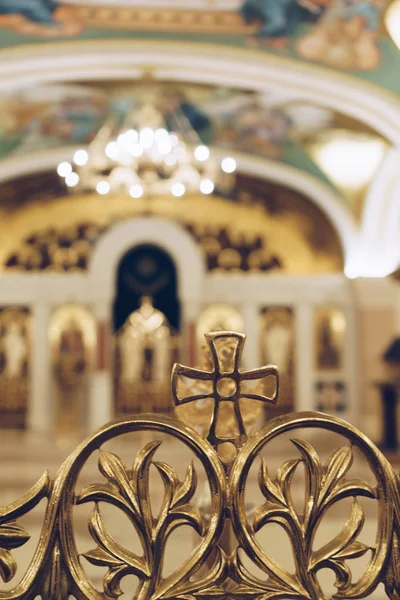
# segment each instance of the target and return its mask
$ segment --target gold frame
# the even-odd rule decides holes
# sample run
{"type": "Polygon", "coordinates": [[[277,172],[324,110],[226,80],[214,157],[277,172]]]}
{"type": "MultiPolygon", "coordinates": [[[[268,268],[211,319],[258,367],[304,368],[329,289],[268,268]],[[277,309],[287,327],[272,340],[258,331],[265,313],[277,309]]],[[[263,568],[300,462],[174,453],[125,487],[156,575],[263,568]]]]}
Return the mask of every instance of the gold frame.
{"type": "Polygon", "coordinates": [[[24,498],[0,510],[0,573],[5,580],[12,581],[17,567],[11,551],[27,542],[29,535],[16,521],[30,511],[45,497],[48,503],[41,536],[29,568],[18,585],[9,591],[0,591],[0,600],[33,600],[39,594],[43,600],[67,600],[71,594],[79,600],[109,600],[120,596],[120,580],[127,575],[136,575],[139,582],[135,598],[142,600],[200,600],[221,598],[269,600],[290,598],[317,600],[324,597],[317,575],[322,568],[332,569],[336,576],[336,599],[367,598],[382,581],[385,585],[387,596],[393,600],[400,598],[400,481],[387,460],[371,441],[351,425],[337,418],[314,412],[288,415],[274,419],[261,430],[248,438],[240,411],[240,399],[249,397],[265,402],[276,402],[279,388],[277,367],[270,366],[250,371],[240,371],[239,364],[245,338],[243,334],[220,332],[206,335],[215,362],[210,372],[175,365],[172,376],[174,400],[179,404],[191,402],[199,396],[179,397],[176,386],[179,376],[211,382],[213,391],[206,396],[214,400],[214,412],[207,440],[177,420],[155,415],[138,416],[106,425],[77,448],[64,464],[53,482],[46,473],[24,498]],[[207,520],[191,502],[197,487],[197,476],[193,463],[189,465],[184,481],[180,481],[174,468],[154,458],[162,442],[152,441],[139,451],[130,470],[112,452],[100,451],[99,470],[107,482],[88,486],[78,493],[74,490],[80,473],[90,456],[108,441],[129,432],[147,431],[171,435],[190,449],[205,468],[211,493],[211,503],[207,520]],[[259,486],[265,501],[250,518],[245,505],[246,483],[250,468],[267,443],[283,434],[306,428],[334,431],[350,443],[333,452],[323,465],[311,443],[296,438],[291,441],[300,457],[283,463],[275,478],[269,474],[266,459],[262,457],[259,468],[259,486]],[[94,502],[88,528],[97,547],[83,555],[91,564],[107,568],[103,592],[97,591],[81,564],[74,537],[73,520],[74,506],[94,502]],[[172,531],[182,525],[190,525],[200,536],[200,541],[181,567],[166,578],[162,579],[162,567],[168,538],[172,531]],[[107,502],[122,510],[136,529],[144,554],[138,556],[123,548],[106,530],[99,502],[107,502]],[[260,545],[256,533],[268,523],[275,523],[286,531],[294,548],[295,572],[290,573],[277,564],[260,545]],[[327,509],[346,498],[354,498],[349,519],[343,530],[329,543],[316,551],[313,546],[316,531],[327,509]],[[357,496],[376,500],[379,511],[376,541],[372,548],[357,540],[365,518],[357,496]],[[233,402],[240,432],[235,438],[221,439],[214,433],[220,402],[233,402]],[[346,479],[353,457],[353,447],[362,453],[375,477],[376,488],[362,480],[346,479]],[[306,495],[304,511],[300,513],[293,502],[290,490],[291,481],[299,463],[305,467],[306,495]],[[151,513],[149,471],[151,464],[157,469],[164,484],[164,496],[158,516],[151,513]],[[276,393],[272,398],[247,393],[241,384],[262,377],[277,378],[276,393]],[[368,553],[370,559],[360,579],[354,583],[347,561],[368,553]],[[220,369],[220,355],[224,342],[236,342],[236,352],[231,368],[220,369]],[[227,442],[234,445],[236,457],[223,461],[218,454],[219,446],[227,442]],[[262,579],[250,572],[242,558],[243,552],[268,578],[262,579]],[[231,526],[238,547],[227,546],[224,531],[231,526]]]}

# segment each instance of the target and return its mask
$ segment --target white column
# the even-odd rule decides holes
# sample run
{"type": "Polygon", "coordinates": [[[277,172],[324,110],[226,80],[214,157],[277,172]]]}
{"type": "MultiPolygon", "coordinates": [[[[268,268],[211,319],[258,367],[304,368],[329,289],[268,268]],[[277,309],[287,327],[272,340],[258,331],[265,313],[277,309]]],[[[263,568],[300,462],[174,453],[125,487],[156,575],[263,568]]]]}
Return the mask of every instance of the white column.
{"type": "Polygon", "coordinates": [[[297,401],[295,408],[296,411],[301,411],[314,410],[314,368],[314,346],[313,309],[312,303],[300,303],[295,306],[295,397],[297,401]]]}
{"type": "Polygon", "coordinates": [[[52,400],[52,379],[51,358],[49,338],[49,326],[52,308],[43,301],[33,306],[32,317],[32,321],[30,379],[30,396],[28,412],[28,428],[34,433],[43,433],[47,434],[51,432],[53,424],[54,412],[54,404],[52,400]]]}
{"type": "Polygon", "coordinates": [[[242,358],[242,367],[248,370],[261,366],[260,355],[260,348],[259,331],[260,323],[259,308],[258,304],[249,300],[242,305],[241,310],[244,322],[244,332],[247,336],[242,358]]]}
{"type": "Polygon", "coordinates": [[[89,433],[92,433],[108,422],[113,419],[114,413],[113,385],[112,378],[112,335],[111,312],[111,304],[108,300],[92,304],[92,312],[97,324],[97,339],[95,363],[93,372],[90,376],[89,387],[88,426],[89,433]]]}

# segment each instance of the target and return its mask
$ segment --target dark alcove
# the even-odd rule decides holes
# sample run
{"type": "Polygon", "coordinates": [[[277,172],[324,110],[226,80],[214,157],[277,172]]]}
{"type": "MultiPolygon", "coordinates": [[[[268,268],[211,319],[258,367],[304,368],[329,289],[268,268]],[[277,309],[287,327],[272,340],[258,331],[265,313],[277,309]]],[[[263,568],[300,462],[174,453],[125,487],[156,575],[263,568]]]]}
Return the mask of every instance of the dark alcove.
{"type": "Polygon", "coordinates": [[[148,296],[152,298],[154,307],[164,313],[173,328],[178,331],[180,327],[180,307],[177,295],[177,278],[175,265],[171,257],[160,247],[150,244],[145,244],[134,247],[125,254],[120,262],[117,277],[117,293],[114,305],[114,331],[120,329],[130,314],[139,308],[141,297],[148,296]]]}

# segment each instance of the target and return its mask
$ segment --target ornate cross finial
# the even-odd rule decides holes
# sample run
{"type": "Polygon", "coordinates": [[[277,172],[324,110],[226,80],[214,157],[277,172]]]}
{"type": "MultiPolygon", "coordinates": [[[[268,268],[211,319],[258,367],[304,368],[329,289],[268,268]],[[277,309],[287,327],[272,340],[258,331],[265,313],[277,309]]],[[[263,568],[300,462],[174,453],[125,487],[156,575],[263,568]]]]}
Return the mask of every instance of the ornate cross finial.
{"type": "Polygon", "coordinates": [[[239,369],[241,357],[246,338],[245,334],[229,332],[214,332],[205,335],[211,353],[213,364],[213,370],[209,371],[187,367],[180,364],[175,364],[172,373],[172,392],[174,400],[176,406],[198,401],[210,399],[214,400],[214,406],[207,440],[215,447],[227,442],[233,444],[238,450],[248,438],[240,408],[240,402],[241,398],[261,401],[267,403],[276,404],[279,394],[279,376],[277,367],[272,365],[241,372],[239,369]],[[216,432],[220,406],[221,402],[232,402],[239,434],[234,437],[219,437],[216,432]],[[275,379],[275,394],[271,397],[257,393],[253,393],[244,389],[242,383],[246,381],[258,381],[272,375],[275,379]],[[179,378],[186,378],[200,382],[211,382],[208,390],[202,391],[200,388],[198,393],[179,398],[178,387],[179,378]]]}

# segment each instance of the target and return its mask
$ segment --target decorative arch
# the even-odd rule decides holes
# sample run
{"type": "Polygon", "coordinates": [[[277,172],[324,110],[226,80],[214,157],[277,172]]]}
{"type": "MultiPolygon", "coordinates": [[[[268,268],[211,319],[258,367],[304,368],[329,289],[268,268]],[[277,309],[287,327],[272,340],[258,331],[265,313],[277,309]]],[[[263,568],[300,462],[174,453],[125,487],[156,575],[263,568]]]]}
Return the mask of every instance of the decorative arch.
{"type": "MultiPolygon", "coordinates": [[[[305,196],[321,210],[332,224],[338,235],[343,249],[346,270],[357,264],[359,235],[358,229],[350,209],[346,207],[344,199],[332,187],[310,174],[292,166],[270,159],[232,152],[232,156],[237,160],[239,173],[260,178],[289,188],[305,196]]],[[[5,161],[0,161],[0,184],[12,177],[24,176],[31,173],[53,169],[63,160],[70,160],[78,147],[67,147],[40,153],[40,159],[35,155],[28,155],[15,158],[10,158],[5,161]]],[[[221,158],[225,155],[221,149],[213,147],[212,151],[214,155],[221,158]]]]}
{"type": "Polygon", "coordinates": [[[193,238],[180,226],[175,222],[153,217],[142,217],[118,224],[102,237],[96,247],[89,268],[89,275],[94,285],[110,292],[114,291],[116,274],[119,263],[124,254],[134,246],[148,243],[157,245],[167,252],[175,262],[178,281],[178,294],[183,302],[200,302],[206,271],[203,257],[193,238]]]}
{"type": "Polygon", "coordinates": [[[363,270],[362,275],[369,276],[384,277],[394,271],[400,262],[400,179],[398,167],[400,158],[400,148],[391,148],[387,153],[385,158],[371,184],[367,194],[361,230],[360,251],[359,262],[363,264],[363,270]]]}
{"type": "Polygon", "coordinates": [[[111,80],[139,78],[148,73],[156,80],[170,80],[219,85],[264,91],[272,88],[286,97],[312,101],[349,115],[364,122],[379,132],[394,144],[400,144],[400,101],[395,95],[375,85],[350,75],[335,72],[317,65],[303,63],[300,71],[298,60],[271,55],[255,49],[227,47],[221,44],[197,43],[181,41],[153,40],[80,40],[64,42],[51,42],[51,53],[49,43],[1,50],[0,79],[0,92],[11,91],[33,83],[107,79],[111,80]]]}
{"type": "MultiPolygon", "coordinates": [[[[317,206],[326,216],[337,232],[343,248],[346,267],[353,263],[357,250],[357,241],[358,235],[357,226],[350,209],[346,208],[344,199],[332,187],[308,173],[292,166],[269,159],[234,153],[232,155],[237,159],[239,171],[247,175],[253,176],[279,184],[301,193],[317,206]]],[[[217,148],[212,151],[218,154],[217,148]]]]}

